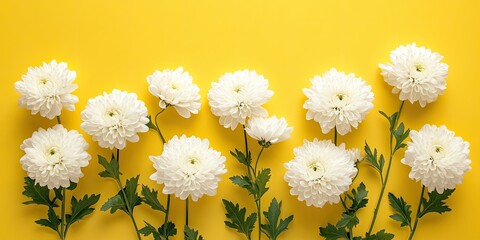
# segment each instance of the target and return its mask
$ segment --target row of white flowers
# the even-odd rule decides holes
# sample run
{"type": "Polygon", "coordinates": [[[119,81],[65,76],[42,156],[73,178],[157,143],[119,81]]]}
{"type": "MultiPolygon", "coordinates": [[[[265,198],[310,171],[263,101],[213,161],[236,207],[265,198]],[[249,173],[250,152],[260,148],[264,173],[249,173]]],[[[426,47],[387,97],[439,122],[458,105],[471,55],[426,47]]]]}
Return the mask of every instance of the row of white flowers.
{"type": "MultiPolygon", "coordinates": [[[[225,74],[212,84],[207,96],[211,112],[219,118],[219,123],[233,131],[239,124],[245,126],[246,132],[263,146],[268,146],[288,139],[293,131],[284,118],[271,117],[263,106],[274,94],[268,87],[268,80],[254,71],[244,70],[225,74]]],[[[287,170],[284,178],[291,188],[290,193],[309,206],[322,207],[326,203],[336,203],[340,201],[340,195],[349,189],[353,179],[357,174],[357,162],[361,160],[359,149],[347,149],[344,144],[338,145],[329,140],[315,140],[305,140],[303,145],[294,149],[295,158],[284,165],[287,170]]],[[[184,200],[189,197],[196,201],[205,194],[211,196],[215,195],[222,175],[226,173],[225,158],[221,153],[211,148],[208,140],[183,135],[174,137],[166,143],[162,155],[150,157],[156,171],[149,178],[164,186],[162,193],[172,194],[184,200]]],[[[333,68],[320,76],[316,76],[311,79],[312,86],[302,90],[307,98],[303,106],[307,110],[306,119],[318,122],[324,135],[333,130],[342,135],[349,133],[361,123],[373,106],[374,94],[366,82],[352,73],[346,74],[333,68]]],[[[452,189],[461,182],[466,171],[470,170],[469,144],[443,126],[439,127],[427,124],[420,131],[410,131],[411,140],[401,162],[412,167],[409,178],[419,181],[431,191],[435,190],[441,193],[446,189],[452,189]]],[[[69,186],[70,182],[77,183],[82,176],[81,168],[87,166],[91,158],[87,151],[88,145],[80,133],[74,130],[69,131],[59,124],[46,130],[41,128],[20,145],[25,154],[20,161],[28,176],[41,186],[46,186],[50,189],[69,186]]],[[[82,122],[80,126],[101,148],[122,149],[130,142],[140,141],[138,133],[147,132],[149,120],[146,105],[133,93],[115,89],[89,100],[81,114],[82,122]]],[[[423,107],[437,99],[445,91],[448,66],[441,62],[442,56],[425,48],[411,44],[392,51],[390,58],[392,63],[380,64],[381,74],[402,101],[417,102],[423,107]]],[[[20,94],[19,105],[50,120],[60,115],[63,109],[73,111],[79,98],[71,93],[78,87],[73,82],[76,76],[75,72],[67,68],[67,63],[53,61],[29,69],[22,79],[14,84],[20,94]]],[[[193,84],[191,75],[180,67],[174,70],[156,71],[147,78],[149,92],[159,99],[159,108],[164,109],[171,106],[184,118],[198,113],[201,105],[198,85],[193,84]]]]}

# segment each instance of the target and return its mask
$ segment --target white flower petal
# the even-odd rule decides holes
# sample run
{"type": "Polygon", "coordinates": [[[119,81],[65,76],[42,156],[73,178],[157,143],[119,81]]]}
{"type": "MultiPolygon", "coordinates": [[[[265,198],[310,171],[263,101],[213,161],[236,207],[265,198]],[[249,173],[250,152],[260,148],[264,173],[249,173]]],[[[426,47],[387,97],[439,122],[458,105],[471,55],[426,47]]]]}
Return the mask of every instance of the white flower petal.
{"type": "Polygon", "coordinates": [[[263,143],[267,147],[271,144],[277,143],[285,140],[290,138],[291,132],[293,131],[293,127],[288,127],[286,120],[283,118],[279,119],[275,116],[269,118],[255,117],[249,119],[246,129],[245,129],[249,136],[263,143]]]}

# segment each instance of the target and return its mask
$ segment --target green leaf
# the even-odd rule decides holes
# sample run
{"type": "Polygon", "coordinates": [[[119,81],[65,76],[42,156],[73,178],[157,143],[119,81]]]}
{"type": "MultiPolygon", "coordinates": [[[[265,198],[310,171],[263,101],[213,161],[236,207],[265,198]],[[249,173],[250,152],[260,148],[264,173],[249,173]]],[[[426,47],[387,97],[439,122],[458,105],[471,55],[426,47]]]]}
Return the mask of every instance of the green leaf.
{"type": "Polygon", "coordinates": [[[66,189],[71,191],[75,189],[76,189],[77,185],[77,183],[70,181],[70,186],[66,189]]]}
{"type": "Polygon", "coordinates": [[[271,170],[268,168],[264,169],[263,169],[259,172],[255,181],[256,193],[256,200],[260,199],[269,189],[266,185],[268,182],[270,178],[270,174],[271,170]]]}
{"type": "Polygon", "coordinates": [[[392,132],[395,138],[395,143],[394,152],[395,152],[400,149],[406,147],[406,146],[407,145],[402,142],[405,141],[406,138],[408,138],[410,131],[410,129],[406,129],[406,131],[403,123],[400,123],[400,124],[396,130],[392,132]]]}
{"type": "Polygon", "coordinates": [[[71,215],[69,214],[66,215],[66,220],[67,228],[74,223],[80,220],[84,217],[90,214],[94,211],[93,205],[97,203],[100,198],[100,195],[98,195],[92,194],[91,196],[85,195],[84,196],[84,197],[77,201],[77,199],[73,196],[72,195],[71,204],[71,215]]]}
{"type": "Polygon", "coordinates": [[[365,140],[365,145],[364,149],[366,154],[365,158],[370,165],[374,168],[381,174],[382,174],[382,172],[385,160],[384,162],[384,159],[382,154],[380,158],[380,163],[378,160],[378,156],[377,149],[374,149],[372,154],[372,151],[370,147],[366,141],[365,140]]]}
{"type": "Polygon", "coordinates": [[[22,203],[26,205],[31,204],[44,205],[49,207],[51,208],[59,206],[55,204],[55,202],[50,199],[50,191],[47,186],[45,186],[41,187],[39,184],[35,184],[35,181],[28,177],[25,177],[24,179],[25,187],[24,185],[24,190],[22,194],[30,198],[32,200],[28,201],[22,203]]]}
{"type": "Polygon", "coordinates": [[[366,207],[368,200],[367,198],[368,192],[366,189],[366,187],[362,181],[357,188],[358,189],[352,189],[351,194],[347,195],[352,201],[352,203],[351,208],[350,206],[351,211],[355,212],[362,208],[366,207]]]}
{"type": "Polygon", "coordinates": [[[235,152],[231,151],[230,150],[231,155],[235,157],[240,163],[248,167],[250,167],[251,161],[251,154],[249,153],[248,152],[246,156],[243,152],[242,152],[237,149],[235,149],[235,152]]]}
{"type": "Polygon", "coordinates": [[[150,128],[148,129],[151,129],[157,131],[158,131],[157,128],[153,123],[151,117],[151,115],[147,115],[149,116],[147,117],[149,121],[146,125],[150,128]]]}
{"type": "Polygon", "coordinates": [[[394,130],[396,122],[397,122],[398,112],[393,113],[391,116],[389,116],[385,113],[381,111],[379,111],[381,115],[385,117],[389,122],[390,128],[388,129],[392,132],[394,130]]]}
{"type": "Polygon", "coordinates": [[[346,213],[342,213],[342,218],[337,222],[336,227],[339,228],[349,228],[349,229],[354,227],[359,223],[359,219],[358,218],[355,214],[354,212],[350,212],[346,213]]]}
{"type": "Polygon", "coordinates": [[[139,233],[145,236],[153,235],[154,239],[155,240],[161,240],[161,236],[157,229],[147,222],[145,221],[146,226],[139,230],[139,233]]]}
{"type": "Polygon", "coordinates": [[[411,206],[411,205],[407,204],[403,198],[402,197],[398,198],[392,193],[388,193],[388,197],[390,205],[394,210],[395,214],[391,215],[390,218],[401,223],[400,227],[409,226],[411,227],[411,215],[412,211],[410,210],[411,206]]]}
{"type": "Polygon", "coordinates": [[[329,223],[325,228],[320,227],[320,236],[324,237],[325,239],[326,240],[348,239],[349,239],[347,233],[344,228],[338,228],[333,225],[329,223]]]}
{"type": "Polygon", "coordinates": [[[158,230],[163,239],[167,239],[176,235],[177,234],[177,230],[174,223],[170,222],[167,222],[166,227],[164,223],[158,230]],[[165,233],[164,235],[164,231],[165,229],[165,233]]]}
{"type": "Polygon", "coordinates": [[[126,206],[124,202],[123,197],[120,197],[122,196],[118,194],[108,199],[106,203],[101,207],[101,211],[106,211],[110,209],[110,213],[114,214],[117,210],[121,210],[125,212],[126,213],[128,213],[126,206]]]}
{"type": "Polygon", "coordinates": [[[239,204],[234,204],[228,200],[222,199],[223,203],[227,213],[225,214],[229,221],[224,221],[225,225],[230,228],[235,229],[239,232],[242,233],[249,239],[251,238],[251,233],[253,230],[257,217],[256,213],[250,214],[245,220],[246,208],[240,208],[239,204]]]}
{"type": "Polygon", "coordinates": [[[392,240],[394,237],[394,235],[390,233],[385,232],[385,230],[383,229],[376,233],[376,234],[369,236],[366,237],[365,240],[392,240]]]}
{"type": "Polygon", "coordinates": [[[48,219],[41,219],[34,222],[38,224],[40,224],[39,225],[47,227],[52,229],[57,232],[58,232],[58,227],[60,224],[60,220],[52,208],[49,208],[47,216],[48,216],[48,219]]]}
{"type": "Polygon", "coordinates": [[[109,163],[103,156],[99,155],[98,156],[98,160],[99,164],[103,166],[105,170],[99,173],[100,176],[104,178],[108,178],[119,179],[119,175],[121,175],[120,171],[119,170],[119,164],[117,160],[115,158],[113,154],[112,155],[111,160],[109,163]]]}
{"type": "Polygon", "coordinates": [[[428,200],[424,198],[423,197],[421,202],[423,209],[419,215],[419,218],[423,217],[425,214],[432,213],[437,213],[442,214],[442,213],[451,211],[451,209],[447,206],[445,202],[448,198],[455,190],[456,189],[447,189],[441,194],[440,194],[435,190],[433,191],[428,193],[428,200]]]}
{"type": "Polygon", "coordinates": [[[126,183],[125,188],[124,188],[127,199],[130,206],[129,206],[133,213],[133,211],[134,207],[140,205],[141,203],[142,202],[140,197],[137,192],[138,181],[139,179],[139,175],[135,176],[137,177],[133,177],[127,180],[126,183]]]}
{"type": "Polygon", "coordinates": [[[186,224],[184,227],[184,235],[185,235],[184,239],[187,240],[203,240],[203,237],[200,235],[199,235],[198,231],[194,230],[193,228],[189,228],[186,224]]]}
{"type": "Polygon", "coordinates": [[[159,202],[158,197],[158,191],[152,189],[152,190],[147,186],[146,185],[142,185],[142,192],[141,190],[142,196],[143,196],[142,201],[151,207],[152,209],[160,211],[165,213],[167,211],[166,210],[163,205],[159,202]]]}
{"type": "Polygon", "coordinates": [[[279,220],[281,212],[281,208],[282,202],[278,203],[276,199],[274,198],[273,198],[268,209],[268,211],[264,211],[263,213],[268,222],[268,224],[261,224],[261,229],[266,233],[270,240],[275,240],[282,232],[286,231],[289,224],[293,219],[293,215],[291,215],[285,219],[280,219],[280,222],[279,220]]]}
{"type": "Polygon", "coordinates": [[[229,179],[235,184],[245,189],[250,193],[248,194],[256,195],[256,191],[255,186],[251,179],[247,176],[234,176],[229,179]]]}

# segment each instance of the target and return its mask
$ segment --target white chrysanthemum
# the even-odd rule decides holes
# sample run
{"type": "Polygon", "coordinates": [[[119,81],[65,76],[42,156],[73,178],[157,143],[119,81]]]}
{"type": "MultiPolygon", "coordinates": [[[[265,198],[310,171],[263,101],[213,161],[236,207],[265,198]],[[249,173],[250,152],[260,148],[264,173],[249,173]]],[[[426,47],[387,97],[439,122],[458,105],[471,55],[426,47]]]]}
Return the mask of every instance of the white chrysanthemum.
{"type": "Polygon", "coordinates": [[[104,148],[114,148],[121,149],[125,148],[127,141],[136,142],[139,140],[138,132],[147,132],[148,128],[146,125],[149,121],[147,117],[147,109],[143,101],[137,99],[136,93],[130,93],[115,89],[110,93],[105,93],[89,100],[85,110],[82,111],[81,116],[83,121],[81,127],[84,131],[91,135],[94,141],[98,141],[99,145],[104,148]]]}
{"type": "Polygon", "coordinates": [[[15,88],[21,95],[18,102],[20,106],[31,110],[32,114],[37,114],[39,111],[41,116],[50,119],[52,119],[61,114],[62,108],[72,111],[76,110],[74,104],[78,102],[78,97],[72,94],[71,94],[78,86],[72,82],[76,79],[76,72],[67,69],[67,63],[62,62],[58,63],[54,60],[49,63],[43,63],[43,66],[37,67],[29,67],[27,73],[22,76],[22,80],[15,83],[15,88]]]}
{"type": "Polygon", "coordinates": [[[284,165],[287,169],[284,178],[288,183],[291,188],[290,194],[297,195],[300,201],[306,201],[307,206],[313,205],[316,207],[323,207],[325,203],[338,203],[340,199],[339,195],[348,190],[353,178],[357,173],[354,161],[352,161],[351,156],[344,148],[335,146],[331,141],[324,140],[320,141],[314,139],[313,143],[305,140],[303,146],[294,149],[295,158],[284,165]]]}
{"type": "Polygon", "coordinates": [[[307,89],[303,89],[304,94],[308,97],[303,106],[307,111],[306,119],[309,120],[313,119],[320,124],[323,133],[326,134],[332,129],[336,127],[339,134],[344,135],[351,131],[351,126],[357,128],[359,123],[364,119],[366,115],[373,107],[374,94],[371,90],[371,86],[367,85],[365,81],[360,78],[355,77],[354,74],[347,74],[337,71],[334,67],[321,77],[317,76],[311,79],[312,87],[307,89]]]}
{"type": "Polygon", "coordinates": [[[201,104],[200,102],[199,87],[192,82],[192,78],[188,72],[184,72],[182,66],[173,71],[169,69],[162,71],[155,70],[155,72],[147,77],[147,81],[149,84],[149,92],[160,99],[159,105],[163,110],[168,106],[173,106],[180,115],[185,118],[189,118],[192,113],[197,115],[201,104]]]}
{"type": "Polygon", "coordinates": [[[149,177],[160,184],[164,184],[163,194],[173,194],[183,200],[187,199],[190,195],[193,201],[196,201],[205,194],[213,197],[216,193],[221,176],[226,173],[225,162],[226,158],[219,152],[209,147],[209,141],[206,139],[201,139],[197,137],[187,137],[183,134],[181,137],[175,136],[165,144],[163,153],[159,156],[149,156],[154,163],[154,167],[157,171],[149,177]]]}
{"type": "Polygon", "coordinates": [[[70,181],[77,183],[82,176],[81,167],[87,166],[91,157],[87,152],[88,145],[81,134],[74,130],[69,131],[59,124],[46,130],[41,128],[33,134],[31,138],[25,140],[20,146],[23,151],[25,151],[25,155],[20,160],[22,167],[27,173],[28,176],[41,186],[46,186],[50,189],[70,186],[70,181]]]}
{"type": "Polygon", "coordinates": [[[342,143],[338,146],[343,150],[345,150],[348,154],[350,158],[350,160],[354,162],[355,163],[362,161],[363,159],[360,154],[360,150],[356,148],[348,149],[346,149],[345,143],[342,143]]]}
{"type": "Polygon", "coordinates": [[[409,177],[421,182],[427,188],[429,192],[435,190],[439,193],[443,193],[445,189],[454,189],[456,184],[462,183],[465,172],[471,169],[470,165],[471,161],[469,158],[469,143],[462,140],[462,137],[455,137],[455,133],[449,130],[444,126],[439,127],[426,124],[418,132],[413,130],[410,133],[411,142],[407,143],[408,147],[405,152],[405,156],[401,162],[412,167],[409,177]]]}
{"type": "Polygon", "coordinates": [[[269,118],[255,117],[249,119],[246,129],[245,129],[249,136],[259,141],[260,145],[268,147],[272,144],[280,142],[290,138],[291,132],[293,131],[293,127],[288,127],[286,120],[283,118],[279,119],[275,116],[269,118]]]}
{"type": "Polygon", "coordinates": [[[219,122],[226,128],[230,128],[234,130],[238,124],[245,124],[246,118],[249,117],[267,117],[268,113],[262,106],[265,103],[273,96],[273,91],[268,90],[268,82],[263,76],[256,73],[255,71],[244,70],[231,73],[227,73],[221,76],[218,83],[214,82],[212,83],[212,87],[208,93],[208,98],[212,113],[216,116],[220,117],[219,122]]]}
{"type": "Polygon", "coordinates": [[[381,74],[386,82],[393,87],[392,93],[400,93],[399,97],[401,101],[408,100],[412,103],[418,101],[421,106],[425,107],[427,103],[430,103],[436,100],[438,96],[442,94],[446,88],[446,83],[445,79],[448,74],[448,65],[444,63],[440,62],[443,58],[440,54],[432,52],[431,50],[424,47],[417,47],[415,43],[400,47],[391,52],[390,57],[392,63],[382,64],[378,64],[382,71],[381,74]]]}

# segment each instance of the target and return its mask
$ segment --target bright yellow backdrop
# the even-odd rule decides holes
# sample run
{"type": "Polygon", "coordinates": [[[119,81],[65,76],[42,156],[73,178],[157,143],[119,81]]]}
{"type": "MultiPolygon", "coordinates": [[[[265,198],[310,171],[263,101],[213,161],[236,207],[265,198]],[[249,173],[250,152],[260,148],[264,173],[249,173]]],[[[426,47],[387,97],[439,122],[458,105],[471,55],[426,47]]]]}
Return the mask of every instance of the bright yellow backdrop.
{"type": "MultiPolygon", "coordinates": [[[[67,129],[80,129],[80,114],[88,99],[115,88],[137,93],[154,115],[158,110],[158,101],[148,93],[145,77],[157,69],[184,67],[201,89],[202,103],[200,114],[187,120],[180,117],[171,108],[159,120],[167,138],[183,133],[211,139],[212,146],[226,155],[228,172],[221,181],[217,197],[205,197],[192,205],[190,223],[208,239],[243,239],[240,235],[224,226],[224,212],[221,199],[226,198],[245,205],[253,212],[254,206],[244,190],[232,185],[228,178],[244,169],[227,153],[235,147],[242,147],[242,133],[240,128],[233,132],[220,126],[217,118],[210,113],[206,97],[209,87],[224,73],[246,68],[255,70],[268,78],[275,96],[265,105],[271,115],[284,116],[295,129],[291,139],[268,149],[260,165],[272,168],[271,190],[265,195],[264,207],[273,196],[284,201],[283,214],[295,214],[295,219],[281,239],[318,239],[318,227],[337,221],[342,210],[340,205],[326,205],[322,210],[307,206],[288,194],[289,188],[283,179],[283,164],[293,158],[293,148],[301,145],[303,139],[332,138],[331,134],[323,135],[315,122],[305,120],[306,110],[301,108],[305,98],[301,89],[310,86],[309,78],[333,67],[346,72],[354,72],[372,85],[375,96],[375,107],[358,129],[339,139],[350,147],[362,148],[365,140],[387,152],[387,124],[376,111],[382,110],[391,113],[399,107],[398,97],[390,93],[391,89],[381,78],[377,64],[389,61],[389,52],[400,45],[416,42],[444,55],[449,68],[446,92],[436,102],[422,109],[417,105],[406,104],[402,119],[409,128],[418,129],[426,123],[443,124],[471,143],[472,170],[466,174],[464,181],[448,202],[454,211],[443,215],[430,215],[421,220],[416,239],[473,239],[478,236],[479,194],[479,105],[480,74],[478,70],[478,57],[480,53],[479,1],[415,0],[387,1],[383,0],[351,1],[342,0],[334,1],[319,0],[299,1],[210,0],[200,1],[139,1],[111,0],[53,1],[2,0],[0,4],[0,94],[2,105],[0,120],[2,168],[0,176],[1,188],[0,239],[56,239],[52,231],[34,224],[34,220],[44,217],[46,210],[42,207],[21,205],[26,199],[22,194],[24,172],[19,163],[22,152],[18,146],[37,129],[54,125],[54,121],[45,120],[17,106],[18,93],[14,92],[14,82],[20,79],[29,66],[37,66],[52,59],[68,62],[69,68],[76,71],[79,89],[74,92],[80,99],[75,112],[64,112],[61,116],[67,129]]],[[[97,212],[71,228],[68,238],[77,240],[104,239],[135,239],[131,223],[126,215],[97,212]]],[[[122,152],[121,169],[127,178],[141,173],[140,182],[156,188],[162,187],[147,178],[154,170],[147,156],[161,154],[161,143],[153,131],[142,135],[139,143],[131,144],[122,152]]],[[[100,149],[90,136],[84,136],[90,143],[89,151],[93,157],[74,195],[80,196],[86,193],[102,193],[97,209],[117,190],[113,182],[102,179],[97,175],[101,169],[95,157],[97,153],[108,155],[108,150],[100,149]]],[[[388,189],[402,196],[416,208],[421,184],[408,179],[409,168],[399,163],[402,153],[395,159],[388,189]]],[[[360,214],[362,222],[355,232],[366,232],[379,191],[379,179],[370,168],[363,166],[358,180],[366,181],[371,203],[360,214]]],[[[385,197],[376,229],[386,228],[400,239],[406,239],[407,230],[388,218],[391,212],[385,197]]],[[[142,205],[135,214],[139,224],[146,220],[158,226],[164,216],[142,205]]],[[[173,218],[179,227],[184,224],[184,210],[182,201],[174,200],[172,206],[175,212],[173,218]]]]}

